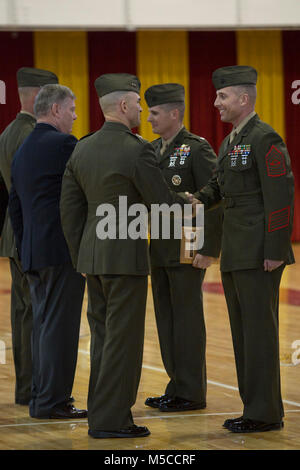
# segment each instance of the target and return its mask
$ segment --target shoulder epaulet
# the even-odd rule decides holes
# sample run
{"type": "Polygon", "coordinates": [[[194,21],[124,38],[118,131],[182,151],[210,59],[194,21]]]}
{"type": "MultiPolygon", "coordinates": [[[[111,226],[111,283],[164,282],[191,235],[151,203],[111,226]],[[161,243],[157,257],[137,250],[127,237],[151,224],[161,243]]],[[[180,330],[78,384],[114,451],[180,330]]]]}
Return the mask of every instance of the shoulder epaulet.
{"type": "Polygon", "coordinates": [[[188,133],[188,137],[194,140],[195,140],[202,142],[207,140],[203,137],[197,135],[190,132],[188,133]]]}
{"type": "Polygon", "coordinates": [[[149,141],[145,139],[141,136],[139,134],[133,133],[131,134],[136,137],[140,142],[144,143],[148,143],[149,141]]]}
{"type": "Polygon", "coordinates": [[[154,140],[150,142],[154,145],[156,145],[158,143],[160,143],[161,139],[161,137],[160,137],[154,140]]]}
{"type": "Polygon", "coordinates": [[[81,141],[86,138],[91,136],[96,132],[93,132],[89,133],[79,139],[79,141],[81,141]]]}
{"type": "Polygon", "coordinates": [[[272,126],[267,123],[266,123],[263,121],[259,120],[256,124],[256,128],[258,128],[265,133],[277,133],[272,126]]]}

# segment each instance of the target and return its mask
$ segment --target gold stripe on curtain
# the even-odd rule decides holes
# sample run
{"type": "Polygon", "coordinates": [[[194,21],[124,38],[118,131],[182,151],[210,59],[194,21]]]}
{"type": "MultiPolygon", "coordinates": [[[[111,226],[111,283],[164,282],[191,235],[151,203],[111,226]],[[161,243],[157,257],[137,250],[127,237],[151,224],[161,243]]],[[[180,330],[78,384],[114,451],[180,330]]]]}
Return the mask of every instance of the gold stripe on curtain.
{"type": "Polygon", "coordinates": [[[256,110],[261,119],[269,124],[280,134],[283,139],[285,138],[285,118],[284,95],[284,86],[283,63],[281,31],[237,31],[237,59],[239,65],[250,65],[256,68],[258,72],[257,95],[256,110]]]}
{"type": "Polygon", "coordinates": [[[152,133],[151,124],[147,122],[148,114],[148,108],[144,98],[144,93],[147,88],[155,84],[174,82],[182,84],[185,88],[186,106],[184,124],[189,129],[189,69],[188,46],[188,33],[184,31],[139,31],[137,34],[137,74],[141,82],[141,103],[143,110],[141,117],[141,124],[138,132],[146,139],[151,141],[159,137],[152,133]]]}
{"type": "Polygon", "coordinates": [[[72,133],[78,138],[86,135],[89,131],[88,67],[87,36],[86,32],[74,32],[61,31],[57,32],[34,32],[34,49],[35,67],[48,69],[57,74],[60,84],[67,86],[76,94],[76,109],[77,119],[74,124],[72,133]]]}

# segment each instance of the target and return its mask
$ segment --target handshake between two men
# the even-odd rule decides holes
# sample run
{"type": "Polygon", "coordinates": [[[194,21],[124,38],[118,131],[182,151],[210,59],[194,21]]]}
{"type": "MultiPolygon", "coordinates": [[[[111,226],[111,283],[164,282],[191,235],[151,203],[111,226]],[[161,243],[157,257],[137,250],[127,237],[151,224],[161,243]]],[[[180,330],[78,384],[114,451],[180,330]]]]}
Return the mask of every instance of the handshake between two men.
{"type": "MultiPolygon", "coordinates": [[[[192,265],[195,268],[201,269],[205,269],[209,267],[212,263],[214,259],[213,257],[205,255],[199,254],[201,253],[196,253],[193,260],[192,265]]],[[[203,203],[194,197],[194,195],[188,192],[185,192],[185,195],[188,200],[192,205],[193,209],[193,216],[195,216],[196,212],[196,206],[198,205],[202,205],[203,203]]]]}

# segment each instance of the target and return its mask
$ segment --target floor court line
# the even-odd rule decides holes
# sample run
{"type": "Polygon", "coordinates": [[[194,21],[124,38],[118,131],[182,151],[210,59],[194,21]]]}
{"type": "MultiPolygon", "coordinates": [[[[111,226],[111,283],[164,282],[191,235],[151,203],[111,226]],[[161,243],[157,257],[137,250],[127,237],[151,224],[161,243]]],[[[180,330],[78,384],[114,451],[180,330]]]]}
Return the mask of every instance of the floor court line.
{"type": "MultiPolygon", "coordinates": [[[[208,380],[207,379],[207,383],[213,385],[223,388],[235,391],[238,391],[238,387],[214,381],[208,380]]],[[[165,373],[165,370],[161,368],[147,365],[143,364],[143,368],[163,373],[165,373]]],[[[299,407],[300,409],[300,403],[288,400],[283,400],[283,403],[293,406],[299,407]]],[[[85,350],[79,349],[79,352],[87,355],[90,353],[89,352],[85,350]]]]}
{"type": "MultiPolygon", "coordinates": [[[[201,417],[225,416],[240,415],[242,411],[234,412],[229,411],[229,412],[204,413],[190,414],[186,414],[186,413],[178,415],[161,413],[157,415],[135,416],[133,420],[140,420],[165,419],[171,419],[201,417]]],[[[37,422],[8,424],[0,425],[0,429],[7,428],[29,427],[32,426],[32,427],[48,425],[61,425],[88,424],[87,418],[80,420],[75,420],[47,421],[43,422],[41,419],[37,422]]],[[[300,410],[285,410],[285,414],[295,413],[299,413],[300,410]]]]}

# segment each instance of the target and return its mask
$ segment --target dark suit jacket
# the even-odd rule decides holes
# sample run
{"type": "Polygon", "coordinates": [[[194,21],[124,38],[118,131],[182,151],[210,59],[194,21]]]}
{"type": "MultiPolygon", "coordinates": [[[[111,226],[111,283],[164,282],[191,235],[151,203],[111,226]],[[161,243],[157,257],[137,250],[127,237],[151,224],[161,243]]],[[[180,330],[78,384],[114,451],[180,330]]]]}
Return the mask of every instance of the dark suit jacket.
{"type": "Polygon", "coordinates": [[[38,270],[48,266],[58,265],[71,262],[66,242],[62,231],[59,208],[62,178],[66,164],[77,142],[74,136],[62,133],[52,126],[45,123],[39,123],[25,140],[14,156],[11,169],[12,179],[12,184],[9,197],[9,212],[22,265],[24,271],[38,270]]]}

